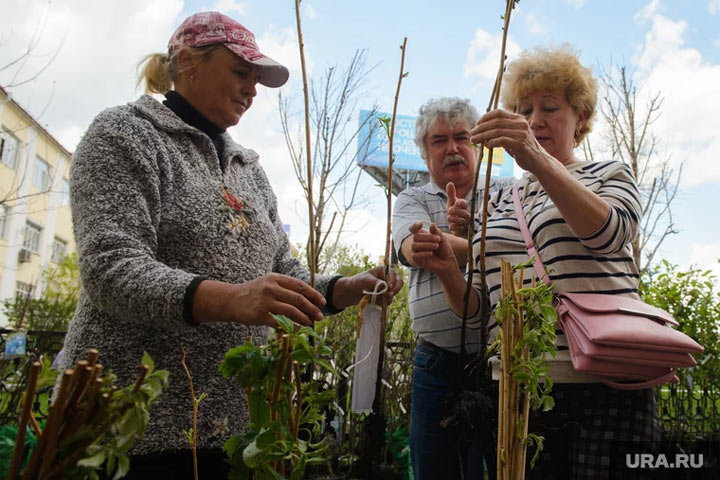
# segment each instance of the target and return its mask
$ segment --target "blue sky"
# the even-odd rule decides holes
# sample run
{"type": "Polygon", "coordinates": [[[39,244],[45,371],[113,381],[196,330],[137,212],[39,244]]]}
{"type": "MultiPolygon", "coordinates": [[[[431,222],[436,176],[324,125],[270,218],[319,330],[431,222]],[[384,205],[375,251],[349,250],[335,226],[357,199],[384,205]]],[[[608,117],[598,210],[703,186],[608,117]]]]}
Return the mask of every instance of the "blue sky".
{"type": "MultiPolygon", "coordinates": [[[[720,228],[714,206],[720,185],[720,121],[717,113],[720,109],[720,0],[672,1],[522,0],[513,15],[508,53],[509,61],[523,49],[567,42],[579,49],[584,64],[594,67],[620,63],[636,70],[640,100],[659,90],[665,99],[662,116],[655,125],[663,153],[674,162],[685,160],[685,174],[674,210],[676,225],[682,232],[667,241],[661,255],[683,265],[693,262],[711,266],[720,253],[720,228]]],[[[290,66],[291,80],[282,93],[300,97],[301,87],[293,1],[265,0],[128,0],[120,3],[78,0],[71,2],[32,0],[5,0],[0,21],[0,68],[26,47],[40,18],[46,18],[35,57],[24,66],[24,74],[34,71],[57,47],[60,51],[51,66],[35,81],[11,90],[17,100],[37,116],[71,151],[94,115],[104,108],[132,100],[140,94],[134,88],[134,65],[143,54],[164,50],[170,34],[187,14],[212,8],[233,16],[256,33],[262,51],[290,66]]],[[[369,77],[360,109],[377,103],[381,110],[391,111],[403,37],[407,36],[406,77],[400,94],[399,113],[413,116],[428,97],[459,96],[471,99],[480,111],[485,109],[498,60],[503,1],[450,1],[396,0],[352,2],[337,0],[304,0],[301,8],[306,51],[312,74],[321,74],[329,65],[346,65],[356,49],[367,49],[367,64],[377,66],[369,77]]],[[[288,164],[287,151],[279,128],[276,91],[262,90],[248,114],[231,132],[239,142],[257,150],[278,196],[284,221],[292,225],[291,238],[295,243],[305,240],[305,208],[300,198],[300,190],[288,164]]],[[[373,200],[353,215],[348,243],[358,243],[372,255],[381,254],[385,215],[381,202],[373,200]]],[[[382,194],[368,179],[365,189],[376,200],[382,194]]],[[[6,85],[14,72],[0,70],[0,84],[6,85]]]]}

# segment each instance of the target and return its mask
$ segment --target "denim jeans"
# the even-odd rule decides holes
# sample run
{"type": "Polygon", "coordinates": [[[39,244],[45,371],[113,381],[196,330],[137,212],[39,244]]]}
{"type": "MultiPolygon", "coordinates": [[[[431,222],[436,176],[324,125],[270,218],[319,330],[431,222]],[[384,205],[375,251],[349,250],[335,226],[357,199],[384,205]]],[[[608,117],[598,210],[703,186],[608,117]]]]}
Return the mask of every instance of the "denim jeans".
{"type": "MultiPolygon", "coordinates": [[[[487,461],[494,464],[494,452],[490,432],[476,432],[469,444],[462,447],[458,445],[458,429],[450,426],[443,428],[440,424],[448,412],[444,406],[446,396],[454,390],[462,377],[464,364],[459,355],[451,352],[418,344],[415,355],[413,378],[410,443],[412,462],[415,480],[453,480],[461,478],[459,465],[463,465],[465,479],[483,479],[483,456],[487,457],[487,461]]],[[[494,472],[493,464],[489,469],[494,472]]],[[[489,478],[494,478],[493,472],[489,478]]]]}

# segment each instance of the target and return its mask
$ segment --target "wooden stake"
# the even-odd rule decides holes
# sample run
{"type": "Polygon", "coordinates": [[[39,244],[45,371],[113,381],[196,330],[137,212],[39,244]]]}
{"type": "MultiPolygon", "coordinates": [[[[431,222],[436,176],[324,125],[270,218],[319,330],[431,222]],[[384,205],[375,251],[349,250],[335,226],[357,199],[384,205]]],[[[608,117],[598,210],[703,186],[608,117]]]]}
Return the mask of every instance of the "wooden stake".
{"type": "Polygon", "coordinates": [[[39,361],[34,361],[31,367],[26,391],[23,398],[21,411],[18,423],[18,429],[10,467],[8,473],[8,480],[15,480],[19,472],[24,454],[24,449],[26,434],[28,423],[32,415],[32,403],[36,388],[38,376],[42,365],[39,361]]]}
{"type": "Polygon", "coordinates": [[[277,420],[277,412],[276,408],[279,397],[280,389],[283,382],[283,375],[286,368],[289,355],[289,351],[290,343],[288,334],[283,334],[281,337],[281,356],[277,365],[272,394],[270,401],[271,415],[272,420],[277,420]]]}
{"type": "Polygon", "coordinates": [[[293,360],[292,365],[294,376],[296,391],[296,406],[295,421],[293,435],[293,440],[296,441],[298,440],[300,422],[302,411],[302,404],[303,398],[301,378],[298,362],[293,360]]]}
{"type": "Polygon", "coordinates": [[[46,427],[41,436],[25,471],[23,478],[28,480],[36,477],[45,475],[49,470],[52,463],[55,457],[59,431],[63,417],[71,383],[72,382],[73,370],[67,369],[63,374],[60,385],[58,395],[50,409],[46,427]]]}
{"type": "Polygon", "coordinates": [[[310,253],[308,257],[308,264],[310,271],[310,283],[311,287],[315,287],[316,254],[314,206],[313,199],[313,175],[311,145],[310,117],[309,108],[309,96],[302,30],[300,12],[300,0],[295,0],[296,21],[300,54],[303,85],[305,113],[306,151],[307,173],[307,186],[309,234],[308,248],[310,253]]]}
{"type": "MultiPolygon", "coordinates": [[[[386,194],[387,198],[386,235],[383,277],[387,281],[389,277],[390,262],[392,205],[393,183],[393,173],[394,155],[393,151],[394,135],[399,95],[403,78],[407,75],[404,71],[404,64],[407,41],[407,37],[404,37],[401,49],[401,62],[394,101],[393,110],[391,121],[389,139],[388,181],[386,194]]],[[[377,414],[382,415],[384,409],[382,403],[383,394],[382,396],[383,386],[382,381],[385,358],[385,340],[387,325],[387,308],[388,310],[387,295],[382,296],[381,313],[380,338],[378,348],[378,359],[375,389],[375,396],[373,402],[373,408],[378,408],[377,414]]]]}
{"type": "MultiPolygon", "coordinates": [[[[484,153],[484,144],[480,144],[479,148],[474,177],[470,207],[470,220],[467,230],[467,280],[464,300],[463,317],[461,335],[461,355],[466,353],[465,339],[469,300],[472,289],[474,267],[473,262],[474,257],[473,253],[474,221],[477,203],[477,191],[480,170],[484,153]]],[[[487,295],[486,266],[485,262],[486,246],[487,214],[489,199],[489,192],[492,169],[493,150],[489,149],[483,195],[480,250],[480,281],[481,285],[480,308],[486,308],[483,295],[487,295]]],[[[500,63],[487,111],[497,107],[499,99],[503,74],[505,66],[505,57],[508,29],[514,0],[506,0],[506,11],[505,11],[500,63]]],[[[484,352],[487,344],[487,320],[489,312],[482,313],[483,323],[481,330],[481,351],[484,352]]]]}

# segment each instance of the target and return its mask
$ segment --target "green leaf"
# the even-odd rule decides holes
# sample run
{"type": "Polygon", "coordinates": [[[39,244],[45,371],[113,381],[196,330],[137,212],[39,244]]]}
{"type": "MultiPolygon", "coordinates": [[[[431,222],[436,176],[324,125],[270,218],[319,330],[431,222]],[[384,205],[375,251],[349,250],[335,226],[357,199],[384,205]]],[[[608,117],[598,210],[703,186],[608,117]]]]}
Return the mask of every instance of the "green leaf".
{"type": "Polygon", "coordinates": [[[288,318],[282,315],[272,314],[273,317],[277,322],[279,326],[285,333],[292,334],[294,330],[293,322],[288,318]]]}
{"type": "Polygon", "coordinates": [[[304,453],[307,452],[308,446],[307,442],[301,439],[298,439],[297,444],[298,449],[302,452],[304,453]]]}
{"type": "Polygon", "coordinates": [[[263,431],[256,437],[255,441],[257,448],[262,450],[266,450],[274,443],[276,435],[276,428],[268,428],[263,431]]]}
{"type": "Polygon", "coordinates": [[[244,462],[241,455],[236,456],[226,461],[230,466],[229,480],[252,480],[252,473],[251,471],[244,462]]]}
{"type": "Polygon", "coordinates": [[[243,436],[239,435],[233,435],[225,442],[223,446],[223,450],[229,457],[233,457],[240,446],[244,447],[242,444],[243,436]]]}
{"type": "Polygon", "coordinates": [[[267,460],[268,452],[258,447],[256,441],[252,441],[243,451],[242,458],[246,465],[251,469],[255,469],[261,467],[267,460]]]}
{"type": "Polygon", "coordinates": [[[148,374],[152,373],[153,372],[155,367],[155,363],[147,352],[144,352],[143,355],[142,360],[142,364],[148,366],[148,374]]]}
{"type": "Polygon", "coordinates": [[[262,390],[253,390],[250,394],[250,414],[252,417],[254,425],[259,429],[268,425],[270,421],[270,407],[265,394],[262,390]]]}
{"type": "Polygon", "coordinates": [[[115,469],[115,468],[117,461],[117,456],[111,453],[108,457],[106,464],[106,473],[110,476],[115,469]]]}
{"type": "Polygon", "coordinates": [[[117,480],[127,475],[129,471],[130,467],[130,461],[128,456],[124,455],[118,455],[118,467],[113,480],[117,480]]]}
{"type": "Polygon", "coordinates": [[[77,465],[95,469],[98,469],[102,466],[106,459],[107,452],[105,450],[101,450],[92,456],[82,459],[77,462],[77,465]]]}
{"type": "Polygon", "coordinates": [[[265,467],[260,470],[255,472],[255,480],[288,480],[278,473],[273,470],[269,467],[265,467]]]}
{"type": "Polygon", "coordinates": [[[328,371],[336,375],[337,375],[337,373],[335,369],[326,361],[320,358],[315,358],[315,363],[321,366],[327,370],[328,371]]]}
{"type": "Polygon", "coordinates": [[[541,313],[546,319],[551,320],[554,322],[557,320],[557,313],[554,307],[547,305],[540,305],[541,313]]]}

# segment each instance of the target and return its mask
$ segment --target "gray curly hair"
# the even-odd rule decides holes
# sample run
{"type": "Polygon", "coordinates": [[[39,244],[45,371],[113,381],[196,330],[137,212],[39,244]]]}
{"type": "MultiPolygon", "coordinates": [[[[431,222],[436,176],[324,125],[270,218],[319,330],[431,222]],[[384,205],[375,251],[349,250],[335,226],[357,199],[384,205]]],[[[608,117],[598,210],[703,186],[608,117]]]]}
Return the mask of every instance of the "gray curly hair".
{"type": "Polygon", "coordinates": [[[466,122],[470,128],[474,127],[479,117],[477,110],[471,105],[469,100],[456,97],[443,97],[441,98],[431,99],[421,106],[415,124],[415,136],[414,141],[418,148],[423,159],[427,160],[427,152],[425,144],[426,137],[429,130],[439,118],[443,118],[452,125],[459,121],[466,122]]]}

